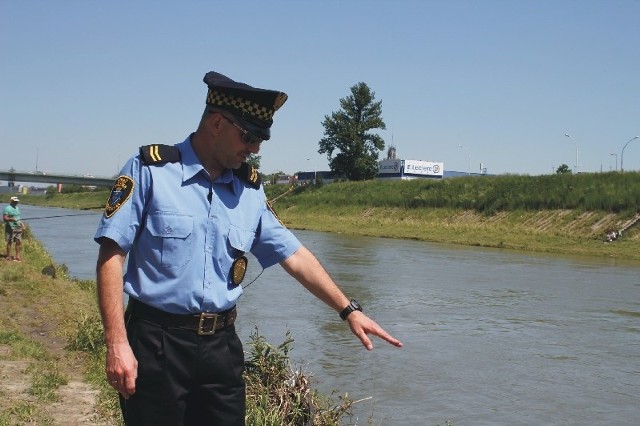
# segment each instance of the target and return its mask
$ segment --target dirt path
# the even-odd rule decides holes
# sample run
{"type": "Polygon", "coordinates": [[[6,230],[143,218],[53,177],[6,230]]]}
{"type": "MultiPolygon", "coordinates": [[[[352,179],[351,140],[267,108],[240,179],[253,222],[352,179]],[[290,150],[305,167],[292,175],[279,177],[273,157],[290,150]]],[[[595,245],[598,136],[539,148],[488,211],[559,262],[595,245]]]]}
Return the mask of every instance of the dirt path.
{"type": "Polygon", "coordinates": [[[98,391],[84,381],[85,365],[83,354],[65,350],[66,340],[60,333],[60,316],[69,319],[69,313],[60,313],[53,308],[58,302],[52,294],[65,292],[63,286],[69,284],[32,274],[27,265],[7,264],[5,259],[0,259],[0,332],[7,340],[0,344],[0,425],[25,425],[38,424],[71,426],[76,425],[90,425],[111,426],[111,423],[98,420],[96,406],[98,391]],[[56,389],[54,402],[46,402],[32,392],[34,380],[47,373],[56,373],[67,381],[56,389]]]}
{"type": "MultiPolygon", "coordinates": [[[[98,421],[95,408],[97,391],[77,377],[70,377],[67,384],[60,386],[57,391],[58,400],[43,407],[44,416],[51,420],[54,425],[78,426],[83,425],[110,425],[107,423],[98,421]]],[[[25,424],[34,424],[29,417],[29,411],[26,407],[27,403],[37,406],[42,406],[30,392],[33,381],[33,375],[29,368],[29,362],[22,360],[11,360],[11,348],[6,345],[0,345],[0,394],[2,398],[0,405],[2,411],[11,409],[18,410],[14,407],[25,407],[21,416],[25,424]]]]}
{"type": "MultiPolygon", "coordinates": [[[[96,399],[99,392],[83,381],[83,370],[76,367],[81,364],[80,360],[64,350],[64,342],[60,339],[54,337],[44,331],[32,331],[29,335],[35,340],[41,342],[55,361],[56,366],[68,381],[57,389],[57,402],[42,404],[30,392],[34,378],[33,374],[38,374],[38,369],[30,369],[30,361],[13,359],[11,346],[5,345],[0,345],[0,394],[2,398],[0,402],[1,411],[14,407],[26,407],[26,403],[40,408],[44,411],[38,416],[50,419],[53,425],[63,425],[67,426],[92,425],[110,426],[113,424],[98,420],[96,408],[96,399]]],[[[34,424],[29,420],[28,409],[24,408],[25,413],[22,417],[26,424],[34,424]]]]}

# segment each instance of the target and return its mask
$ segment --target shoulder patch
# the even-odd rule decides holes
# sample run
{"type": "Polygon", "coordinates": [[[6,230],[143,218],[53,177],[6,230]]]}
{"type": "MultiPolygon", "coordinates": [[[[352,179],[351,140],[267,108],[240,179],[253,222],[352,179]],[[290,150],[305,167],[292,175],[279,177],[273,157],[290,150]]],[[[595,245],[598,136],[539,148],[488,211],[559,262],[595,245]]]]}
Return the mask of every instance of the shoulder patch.
{"type": "Polygon", "coordinates": [[[128,201],[132,194],[135,183],[131,177],[127,176],[119,176],[116,180],[110,194],[109,199],[106,205],[104,214],[106,218],[110,218],[114,214],[128,201]]]}
{"type": "Polygon", "coordinates": [[[179,162],[181,159],[181,155],[179,149],[174,146],[159,144],[140,146],[139,151],[143,163],[147,165],[164,164],[170,162],[179,162]]]}
{"type": "Polygon", "coordinates": [[[247,181],[253,188],[259,189],[261,185],[261,178],[260,174],[257,169],[245,162],[237,169],[233,169],[233,173],[241,179],[247,181]]]}

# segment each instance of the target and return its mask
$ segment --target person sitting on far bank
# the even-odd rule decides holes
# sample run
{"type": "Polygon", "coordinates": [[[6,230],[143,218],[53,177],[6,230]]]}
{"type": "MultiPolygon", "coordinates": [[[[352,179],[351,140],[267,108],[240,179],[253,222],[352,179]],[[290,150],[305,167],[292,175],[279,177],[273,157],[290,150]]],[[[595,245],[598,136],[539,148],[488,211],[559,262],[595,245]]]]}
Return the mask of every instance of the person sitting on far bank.
{"type": "Polygon", "coordinates": [[[10,205],[6,206],[3,211],[3,221],[5,225],[6,248],[6,260],[21,261],[21,245],[23,229],[23,225],[21,221],[21,214],[18,205],[20,199],[16,196],[12,196],[10,199],[10,205]],[[15,256],[11,256],[12,245],[14,246],[15,256]]]}
{"type": "MultiPolygon", "coordinates": [[[[94,239],[100,244],[97,266],[98,299],[106,341],[106,376],[111,386],[119,392],[122,412],[127,426],[154,425],[245,425],[244,351],[233,322],[242,318],[236,305],[243,291],[242,284],[248,263],[246,254],[251,251],[263,269],[278,264],[316,297],[336,312],[336,320],[343,319],[367,350],[374,348],[368,335],[374,335],[400,348],[403,344],[362,312],[358,302],[343,293],[316,258],[280,221],[266,199],[258,171],[246,164],[250,155],[259,153],[262,142],[269,140],[274,113],[285,103],[288,95],[279,91],[260,89],[233,80],[216,72],[209,72],[203,77],[208,89],[204,111],[196,131],[175,145],[153,145],[141,147],[138,154],[127,161],[113,187],[94,239]],[[124,313],[123,287],[130,300],[124,313]],[[123,277],[125,258],[128,266],[123,277]]],[[[290,300],[273,300],[285,311],[290,300]]]]}

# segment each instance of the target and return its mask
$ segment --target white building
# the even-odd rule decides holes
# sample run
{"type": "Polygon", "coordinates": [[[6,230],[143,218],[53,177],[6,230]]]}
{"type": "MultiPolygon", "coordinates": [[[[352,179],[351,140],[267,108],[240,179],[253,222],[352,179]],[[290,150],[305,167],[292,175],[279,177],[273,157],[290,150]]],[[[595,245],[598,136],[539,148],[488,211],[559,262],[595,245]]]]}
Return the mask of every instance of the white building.
{"type": "Polygon", "coordinates": [[[444,163],[440,162],[416,160],[405,160],[396,158],[396,151],[395,147],[391,146],[388,151],[387,155],[387,159],[379,161],[379,169],[378,178],[383,179],[400,179],[404,180],[425,178],[442,179],[444,174],[444,163]]]}

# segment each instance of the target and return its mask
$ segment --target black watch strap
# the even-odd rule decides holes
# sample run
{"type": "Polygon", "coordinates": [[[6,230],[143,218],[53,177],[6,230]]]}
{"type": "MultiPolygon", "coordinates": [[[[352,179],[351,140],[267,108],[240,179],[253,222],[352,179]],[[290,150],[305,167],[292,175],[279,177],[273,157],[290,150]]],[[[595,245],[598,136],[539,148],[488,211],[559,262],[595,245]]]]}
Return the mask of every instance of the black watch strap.
{"type": "Polygon", "coordinates": [[[346,320],[346,319],[349,315],[350,314],[355,311],[362,311],[362,307],[360,305],[355,299],[351,299],[351,300],[348,306],[341,311],[339,315],[342,320],[346,320]]]}

